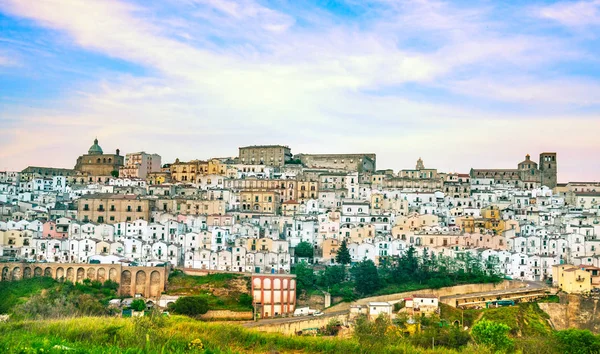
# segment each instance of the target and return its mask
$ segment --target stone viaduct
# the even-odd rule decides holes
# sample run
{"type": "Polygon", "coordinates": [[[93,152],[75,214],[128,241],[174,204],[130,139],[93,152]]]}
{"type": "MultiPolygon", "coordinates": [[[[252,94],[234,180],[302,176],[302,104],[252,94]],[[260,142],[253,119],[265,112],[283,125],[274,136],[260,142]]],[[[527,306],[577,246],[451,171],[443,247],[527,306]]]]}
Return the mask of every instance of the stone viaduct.
{"type": "Polygon", "coordinates": [[[44,276],[53,278],[57,280],[68,280],[75,283],[81,282],[85,279],[96,280],[102,282],[107,280],[111,280],[119,284],[119,294],[122,296],[133,296],[138,293],[147,298],[158,298],[166,289],[169,268],[163,267],[136,267],[124,266],[120,264],[90,264],[68,263],[0,263],[1,275],[1,281],[9,281],[44,276]]]}
{"type": "Polygon", "coordinates": [[[277,320],[264,320],[256,322],[250,322],[243,325],[244,327],[249,328],[263,332],[271,332],[280,333],[288,335],[294,335],[301,331],[311,328],[319,328],[327,326],[331,320],[336,320],[341,324],[347,326],[349,325],[349,316],[347,313],[343,314],[331,314],[318,317],[307,316],[302,318],[276,319],[277,320]]]}

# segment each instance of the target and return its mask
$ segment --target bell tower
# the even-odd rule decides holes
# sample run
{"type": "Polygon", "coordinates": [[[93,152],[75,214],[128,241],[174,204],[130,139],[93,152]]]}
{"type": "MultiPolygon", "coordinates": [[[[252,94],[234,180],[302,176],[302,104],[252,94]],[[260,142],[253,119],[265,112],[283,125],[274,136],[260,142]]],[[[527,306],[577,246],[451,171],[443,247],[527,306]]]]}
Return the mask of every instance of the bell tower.
{"type": "Polygon", "coordinates": [[[540,154],[539,169],[541,173],[541,184],[546,186],[550,188],[555,188],[557,185],[557,154],[554,152],[545,152],[540,154]]]}

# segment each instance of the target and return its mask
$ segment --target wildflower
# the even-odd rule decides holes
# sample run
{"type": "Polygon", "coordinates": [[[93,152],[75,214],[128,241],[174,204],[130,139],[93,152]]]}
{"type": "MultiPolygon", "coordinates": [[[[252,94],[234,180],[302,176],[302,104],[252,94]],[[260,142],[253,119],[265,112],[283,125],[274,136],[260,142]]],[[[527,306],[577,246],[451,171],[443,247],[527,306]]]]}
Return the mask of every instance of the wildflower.
{"type": "Polygon", "coordinates": [[[191,350],[200,350],[204,349],[204,345],[201,340],[202,339],[193,339],[188,345],[188,349],[191,350]]]}

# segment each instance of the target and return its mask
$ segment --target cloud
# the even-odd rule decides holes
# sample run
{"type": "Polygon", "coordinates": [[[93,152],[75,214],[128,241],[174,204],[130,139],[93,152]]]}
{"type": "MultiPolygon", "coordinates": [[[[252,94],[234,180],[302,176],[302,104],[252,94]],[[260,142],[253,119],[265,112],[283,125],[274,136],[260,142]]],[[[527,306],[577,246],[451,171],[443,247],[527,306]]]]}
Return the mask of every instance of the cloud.
{"type": "Polygon", "coordinates": [[[201,0],[197,3],[203,3],[233,18],[238,21],[251,20],[259,24],[264,29],[275,32],[281,32],[286,31],[289,27],[293,25],[295,21],[292,17],[265,7],[258,4],[252,1],[244,0],[240,1],[218,0],[201,0]]]}
{"type": "Polygon", "coordinates": [[[514,77],[498,77],[495,81],[488,78],[477,78],[461,81],[453,81],[449,89],[460,94],[485,98],[508,102],[521,102],[531,104],[562,105],[568,105],[587,106],[600,105],[600,84],[596,81],[577,79],[551,79],[541,80],[536,78],[514,77]]]}
{"type": "Polygon", "coordinates": [[[555,21],[565,26],[571,27],[600,26],[600,1],[596,0],[591,1],[561,2],[540,8],[537,12],[538,16],[555,21]]]}
{"type": "Polygon", "coordinates": [[[11,53],[12,54],[0,52],[0,66],[10,67],[15,66],[19,66],[20,64],[15,54],[11,53]]]}
{"type": "MultiPolygon", "coordinates": [[[[567,60],[581,61],[581,49],[564,39],[529,31],[516,31],[493,15],[494,7],[458,8],[453,3],[432,1],[396,2],[377,1],[377,8],[364,19],[348,20],[320,10],[297,9],[298,2],[287,3],[286,8],[269,8],[253,1],[196,0],[164,2],[166,10],[112,0],[40,0],[34,4],[24,1],[12,0],[0,3],[0,9],[13,16],[31,20],[83,51],[93,51],[107,57],[122,59],[147,69],[140,75],[112,73],[97,81],[84,84],[39,109],[15,105],[5,106],[4,116],[14,119],[13,126],[0,128],[2,135],[19,136],[19,140],[0,140],[1,160],[17,169],[24,163],[72,165],[77,155],[86,151],[96,134],[106,152],[119,147],[123,152],[144,149],[163,154],[163,161],[235,155],[237,146],[258,143],[288,143],[295,152],[373,151],[379,154],[380,167],[401,168],[412,165],[419,155],[427,157],[428,165],[465,172],[472,166],[487,167],[491,160],[511,168],[513,156],[518,162],[525,153],[558,148],[574,161],[584,161],[590,156],[576,155],[577,145],[596,151],[599,146],[592,133],[598,126],[591,117],[552,111],[558,105],[598,105],[598,82],[594,78],[580,79],[554,73],[550,78],[546,69],[567,60]],[[461,97],[485,102],[537,103],[551,115],[535,115],[471,107],[461,97]],[[69,139],[44,139],[44,134],[69,135],[69,139]],[[27,147],[21,142],[32,141],[27,147]]],[[[586,177],[600,172],[600,167],[586,171],[586,177]]],[[[358,8],[370,5],[360,2],[358,8]]]]}

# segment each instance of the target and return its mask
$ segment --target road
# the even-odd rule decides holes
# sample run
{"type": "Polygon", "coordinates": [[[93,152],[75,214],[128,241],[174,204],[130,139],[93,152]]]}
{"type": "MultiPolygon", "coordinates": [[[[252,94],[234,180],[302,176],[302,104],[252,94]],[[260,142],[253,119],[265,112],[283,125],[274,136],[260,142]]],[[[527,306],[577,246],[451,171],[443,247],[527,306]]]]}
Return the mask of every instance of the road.
{"type": "Polygon", "coordinates": [[[340,315],[344,315],[348,313],[348,311],[338,311],[331,313],[324,314],[321,316],[302,316],[279,318],[268,319],[264,319],[254,322],[250,322],[243,324],[243,326],[249,328],[266,325],[273,324],[281,324],[298,322],[305,321],[313,319],[322,318],[327,318],[336,316],[340,315]]]}
{"type": "MultiPolygon", "coordinates": [[[[524,281],[527,286],[522,288],[516,288],[502,289],[485,292],[464,294],[460,295],[447,296],[441,297],[445,299],[454,299],[466,296],[471,297],[507,294],[514,293],[531,291],[532,290],[540,290],[548,287],[544,282],[524,281]]],[[[245,323],[243,326],[250,328],[263,325],[292,323],[297,322],[304,321],[320,317],[311,316],[298,316],[296,317],[275,318],[264,319],[254,322],[245,323]]],[[[337,311],[329,313],[324,313],[321,317],[331,317],[348,314],[349,310],[345,310],[341,311],[337,311]]]]}
{"type": "Polygon", "coordinates": [[[531,291],[534,290],[540,290],[548,288],[545,283],[541,282],[527,281],[522,282],[528,286],[521,288],[512,288],[495,290],[484,292],[474,293],[462,294],[447,296],[442,296],[441,299],[454,299],[466,297],[476,297],[480,296],[483,297],[491,295],[495,295],[512,294],[531,291]]]}

